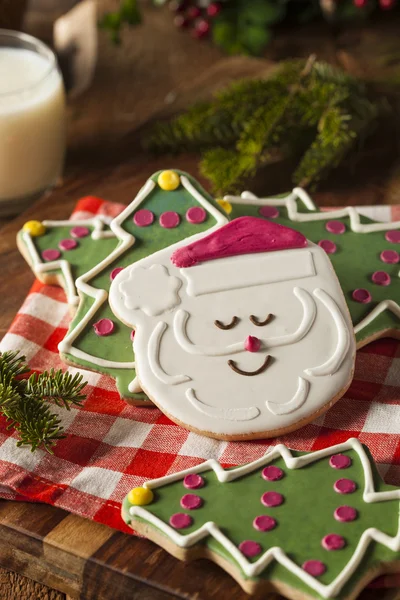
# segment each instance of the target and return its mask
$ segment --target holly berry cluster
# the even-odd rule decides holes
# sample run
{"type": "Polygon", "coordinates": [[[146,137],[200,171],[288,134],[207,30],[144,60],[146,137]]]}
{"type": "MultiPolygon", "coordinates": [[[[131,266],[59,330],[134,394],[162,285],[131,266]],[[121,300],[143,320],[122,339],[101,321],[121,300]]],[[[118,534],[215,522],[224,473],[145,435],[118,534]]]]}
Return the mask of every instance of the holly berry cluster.
{"type": "MultiPolygon", "coordinates": [[[[190,31],[192,37],[199,40],[211,37],[213,42],[229,54],[241,54],[260,55],[271,39],[276,25],[288,18],[302,23],[323,17],[337,22],[368,16],[378,8],[387,11],[396,7],[398,0],[152,0],[158,6],[167,5],[173,15],[173,22],[177,28],[190,31]]],[[[138,25],[142,20],[137,0],[120,0],[121,4],[118,10],[104,15],[100,22],[100,27],[108,30],[115,44],[121,42],[121,30],[124,25],[138,25]]]]}
{"type": "Polygon", "coordinates": [[[190,29],[192,36],[196,39],[201,39],[207,37],[210,32],[212,19],[216,17],[222,10],[222,2],[207,0],[171,0],[168,5],[169,8],[174,15],[174,25],[179,28],[183,28],[190,29]]]}
{"type": "MultiPolygon", "coordinates": [[[[380,9],[385,10],[389,10],[393,9],[396,5],[397,4],[397,0],[378,0],[379,5],[380,9]]],[[[370,3],[370,0],[353,0],[353,3],[356,8],[361,8],[359,9],[367,8],[370,3]]]]}

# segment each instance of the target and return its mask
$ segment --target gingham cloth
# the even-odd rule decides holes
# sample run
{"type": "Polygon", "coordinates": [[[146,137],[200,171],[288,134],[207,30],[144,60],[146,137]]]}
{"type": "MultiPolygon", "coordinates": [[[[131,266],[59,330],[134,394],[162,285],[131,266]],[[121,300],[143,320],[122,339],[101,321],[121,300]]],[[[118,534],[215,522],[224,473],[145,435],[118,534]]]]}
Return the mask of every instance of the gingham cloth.
{"type": "MultiPolygon", "coordinates": [[[[0,417],[0,498],[45,502],[124,531],[129,531],[120,517],[121,501],[131,488],[141,485],[145,481],[196,465],[209,458],[218,459],[225,467],[245,463],[260,457],[274,444],[283,443],[296,450],[311,451],[342,442],[353,436],[368,445],[385,480],[389,483],[400,485],[400,346],[397,341],[386,339],[373,343],[358,352],[354,379],[345,396],[330,410],[316,421],[289,435],[270,440],[250,442],[227,442],[213,440],[188,431],[174,424],[156,408],[133,408],[119,398],[112,379],[95,373],[84,371],[87,398],[82,408],[74,408],[70,411],[55,407],[68,436],[58,443],[52,455],[40,449],[32,453],[27,448],[16,448],[16,434],[6,429],[6,421],[0,417]]],[[[70,315],[63,290],[57,287],[44,285],[36,281],[0,345],[0,351],[19,349],[27,358],[32,369],[38,371],[51,368],[66,368],[59,358],[57,346],[66,333],[70,315]]],[[[99,213],[115,215],[122,210],[121,206],[94,198],[87,198],[78,202],[73,218],[85,218],[99,213]]],[[[397,206],[391,213],[398,214],[397,206]]],[[[383,207],[386,214],[390,207],[383,207]]],[[[72,374],[77,369],[69,368],[72,374]]]]}

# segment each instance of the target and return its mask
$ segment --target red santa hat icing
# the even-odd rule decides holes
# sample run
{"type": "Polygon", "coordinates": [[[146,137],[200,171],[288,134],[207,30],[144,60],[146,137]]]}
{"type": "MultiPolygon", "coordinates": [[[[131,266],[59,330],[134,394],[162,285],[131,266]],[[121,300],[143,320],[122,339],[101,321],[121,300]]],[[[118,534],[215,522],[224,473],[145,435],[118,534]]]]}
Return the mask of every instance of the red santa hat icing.
{"type": "Polygon", "coordinates": [[[257,253],[307,247],[307,239],[299,232],[285,226],[259,218],[251,217],[240,217],[230,222],[201,239],[174,251],[171,257],[172,263],[179,268],[191,267],[199,263],[220,258],[253,253],[257,253]]]}

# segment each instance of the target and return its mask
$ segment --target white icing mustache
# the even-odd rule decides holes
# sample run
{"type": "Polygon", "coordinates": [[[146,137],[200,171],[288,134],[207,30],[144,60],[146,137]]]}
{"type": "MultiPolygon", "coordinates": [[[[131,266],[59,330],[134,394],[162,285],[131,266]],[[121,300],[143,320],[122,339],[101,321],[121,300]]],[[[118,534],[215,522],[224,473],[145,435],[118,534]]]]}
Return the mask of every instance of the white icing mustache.
{"type": "MultiPolygon", "coordinates": [[[[176,313],[174,318],[173,327],[175,338],[178,343],[183,350],[192,355],[211,356],[223,356],[235,354],[246,351],[244,345],[244,340],[225,346],[220,347],[196,345],[189,338],[187,334],[186,327],[187,321],[189,317],[189,313],[179,308],[176,313]]],[[[294,287],[293,292],[300,302],[303,309],[303,313],[301,321],[298,328],[292,333],[270,338],[259,338],[263,349],[268,349],[274,347],[282,346],[295,343],[303,338],[310,330],[314,322],[316,315],[316,305],[310,294],[302,288],[294,287]]]]}

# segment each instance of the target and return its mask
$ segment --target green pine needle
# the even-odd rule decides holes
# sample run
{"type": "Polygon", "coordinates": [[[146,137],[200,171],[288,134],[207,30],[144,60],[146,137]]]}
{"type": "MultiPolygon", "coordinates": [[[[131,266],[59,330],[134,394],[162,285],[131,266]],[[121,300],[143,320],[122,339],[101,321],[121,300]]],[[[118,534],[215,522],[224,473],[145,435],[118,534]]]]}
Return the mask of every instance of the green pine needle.
{"type": "Polygon", "coordinates": [[[35,373],[30,376],[26,383],[25,396],[28,398],[40,398],[44,400],[51,401],[60,407],[64,407],[69,411],[71,405],[81,406],[86,396],[80,393],[86,385],[86,382],[82,383],[83,378],[81,374],[77,374],[73,376],[69,372],[64,373],[60,370],[56,371],[52,368],[49,372],[45,371],[39,375],[35,373]]]}
{"type": "Polygon", "coordinates": [[[298,164],[292,177],[294,185],[314,186],[329,170],[338,165],[359,140],[363,140],[371,130],[379,112],[377,104],[370,100],[363,84],[340,70],[311,57],[307,60],[284,61],[269,79],[237,81],[216,94],[211,101],[195,105],[185,113],[166,122],[157,123],[144,140],[145,147],[155,153],[167,152],[174,153],[197,151],[203,153],[200,167],[203,174],[210,180],[215,193],[237,193],[256,173],[259,168],[280,159],[297,158],[298,164]]]}
{"type": "Polygon", "coordinates": [[[58,414],[51,412],[51,402],[70,411],[72,405],[81,406],[85,396],[82,392],[86,384],[80,374],[73,375],[52,369],[39,374],[34,373],[27,379],[19,378],[30,371],[24,356],[19,356],[18,351],[10,351],[0,354],[0,412],[8,421],[7,429],[14,428],[19,435],[17,446],[27,445],[31,447],[32,452],[41,446],[50,453],[58,440],[65,437],[58,414]]]}

